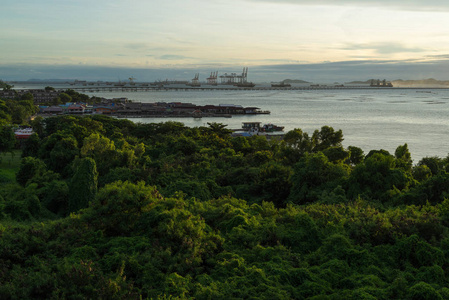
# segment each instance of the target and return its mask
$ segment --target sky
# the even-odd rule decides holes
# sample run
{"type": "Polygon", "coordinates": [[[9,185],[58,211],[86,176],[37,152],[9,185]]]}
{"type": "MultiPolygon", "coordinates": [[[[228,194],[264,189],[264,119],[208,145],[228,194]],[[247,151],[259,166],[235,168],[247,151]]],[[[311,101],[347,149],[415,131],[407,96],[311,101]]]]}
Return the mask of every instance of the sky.
{"type": "Polygon", "coordinates": [[[449,80],[449,0],[388,0],[382,1],[366,0],[176,0],[94,0],[2,0],[0,12],[0,80],[16,80],[61,78],[87,80],[122,80],[132,76],[138,81],[149,81],[163,79],[192,79],[197,72],[203,81],[212,71],[240,73],[243,67],[249,67],[248,79],[256,81],[275,81],[287,78],[311,81],[332,81],[365,80],[370,78],[405,79],[435,78],[441,80],[449,80]]]}

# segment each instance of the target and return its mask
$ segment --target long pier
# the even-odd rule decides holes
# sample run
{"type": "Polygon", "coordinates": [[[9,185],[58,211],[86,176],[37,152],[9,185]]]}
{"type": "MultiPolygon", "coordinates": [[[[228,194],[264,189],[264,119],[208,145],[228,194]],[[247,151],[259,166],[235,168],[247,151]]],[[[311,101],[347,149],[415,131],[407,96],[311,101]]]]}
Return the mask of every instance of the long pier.
{"type": "MultiPolygon", "coordinates": [[[[320,86],[313,86],[291,87],[266,87],[262,86],[258,87],[231,87],[221,86],[193,87],[187,86],[183,87],[179,86],[161,86],[155,87],[141,86],[119,87],[103,86],[71,87],[69,88],[79,92],[134,92],[167,91],[277,91],[282,90],[282,91],[305,90],[337,90],[360,89],[386,89],[384,88],[366,86],[329,86],[324,85],[320,86]]],[[[58,89],[58,91],[64,92],[67,89],[58,89]]]]}

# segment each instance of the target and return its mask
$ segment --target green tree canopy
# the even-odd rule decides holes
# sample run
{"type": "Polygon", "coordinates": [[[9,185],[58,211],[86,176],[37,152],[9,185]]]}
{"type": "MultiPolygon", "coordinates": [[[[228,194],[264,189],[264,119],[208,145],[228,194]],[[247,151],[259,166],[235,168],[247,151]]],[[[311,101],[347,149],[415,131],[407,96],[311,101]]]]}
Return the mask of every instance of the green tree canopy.
{"type": "Polygon", "coordinates": [[[12,127],[10,126],[4,125],[0,125],[0,153],[5,152],[9,152],[13,150],[14,148],[15,142],[16,140],[14,132],[12,127]]]}
{"type": "Polygon", "coordinates": [[[17,182],[23,186],[25,186],[29,181],[30,180],[36,176],[42,176],[43,174],[47,169],[45,164],[42,160],[32,157],[25,157],[21,160],[20,167],[20,168],[17,174],[16,173],[16,178],[17,182]]]}
{"type": "Polygon", "coordinates": [[[377,152],[366,156],[364,162],[357,165],[351,174],[348,183],[350,197],[355,198],[361,195],[370,199],[375,199],[385,201],[388,197],[387,193],[396,189],[400,191],[408,188],[414,183],[410,173],[396,166],[396,159],[391,155],[387,155],[377,152]]]}
{"type": "Polygon", "coordinates": [[[301,204],[318,200],[325,191],[330,192],[339,185],[343,184],[349,174],[349,167],[341,163],[335,163],[329,162],[328,158],[321,152],[317,152],[319,153],[307,155],[294,166],[294,172],[292,178],[292,188],[288,199],[294,203],[301,204]]]}
{"type": "Polygon", "coordinates": [[[75,171],[73,176],[70,181],[69,188],[69,212],[75,212],[82,208],[86,208],[94,201],[97,190],[98,173],[97,173],[95,161],[91,158],[87,157],[86,158],[80,159],[75,162],[75,171]]]}

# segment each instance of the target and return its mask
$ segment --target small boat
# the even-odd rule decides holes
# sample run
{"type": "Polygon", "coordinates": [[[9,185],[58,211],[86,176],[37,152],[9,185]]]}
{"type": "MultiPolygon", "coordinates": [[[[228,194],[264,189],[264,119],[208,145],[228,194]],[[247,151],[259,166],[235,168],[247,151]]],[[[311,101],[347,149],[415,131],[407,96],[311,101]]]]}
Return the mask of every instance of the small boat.
{"type": "Polygon", "coordinates": [[[239,87],[250,88],[255,87],[255,84],[251,82],[244,82],[242,83],[238,83],[234,84],[234,86],[239,87]]]}
{"type": "Polygon", "coordinates": [[[271,123],[265,124],[261,127],[261,122],[243,122],[242,125],[242,130],[257,134],[260,133],[265,133],[278,132],[283,131],[284,127],[285,126],[278,126],[271,123]]]}
{"type": "Polygon", "coordinates": [[[119,80],[118,83],[114,83],[113,85],[118,87],[122,87],[126,85],[126,82],[121,82],[121,80],[119,80]]]}
{"type": "Polygon", "coordinates": [[[285,126],[279,126],[269,123],[268,124],[264,124],[260,129],[261,132],[272,132],[283,131],[284,127],[285,126]]]}
{"type": "Polygon", "coordinates": [[[258,131],[260,130],[260,126],[261,122],[243,122],[242,125],[242,130],[245,131],[252,131],[256,130],[258,131]]]}
{"type": "Polygon", "coordinates": [[[189,83],[185,84],[188,86],[195,87],[201,87],[201,83],[199,82],[191,82],[193,83],[189,83]]]}

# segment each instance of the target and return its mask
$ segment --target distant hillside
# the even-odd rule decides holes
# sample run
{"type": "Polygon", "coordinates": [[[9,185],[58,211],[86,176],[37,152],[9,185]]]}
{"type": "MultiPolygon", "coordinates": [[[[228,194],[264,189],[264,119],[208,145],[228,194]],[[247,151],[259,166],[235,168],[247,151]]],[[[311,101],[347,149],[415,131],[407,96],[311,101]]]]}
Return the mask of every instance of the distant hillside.
{"type": "Polygon", "coordinates": [[[376,80],[378,79],[369,79],[365,81],[356,81],[346,82],[346,84],[370,84],[372,80],[378,81],[376,80]]]}
{"type": "Polygon", "coordinates": [[[73,81],[73,79],[29,79],[25,82],[51,82],[49,83],[54,82],[62,82],[73,81]]]}
{"type": "Polygon", "coordinates": [[[431,78],[427,79],[419,80],[405,80],[399,79],[392,81],[393,86],[396,87],[448,87],[449,85],[449,81],[442,81],[431,78]]]}
{"type": "Polygon", "coordinates": [[[285,83],[290,83],[288,84],[297,83],[295,84],[302,83],[311,83],[303,80],[298,80],[286,79],[282,81],[285,83]]]}
{"type": "MultiPolygon", "coordinates": [[[[430,79],[414,80],[404,80],[400,79],[392,80],[391,83],[392,83],[394,87],[449,87],[449,81],[443,81],[437,80],[433,78],[428,78],[430,79]]],[[[355,81],[347,82],[344,84],[370,84],[372,80],[377,81],[377,79],[369,79],[365,81],[355,81]]]]}

